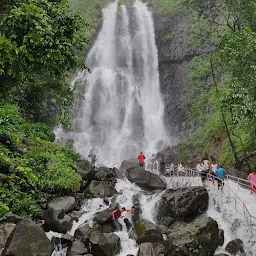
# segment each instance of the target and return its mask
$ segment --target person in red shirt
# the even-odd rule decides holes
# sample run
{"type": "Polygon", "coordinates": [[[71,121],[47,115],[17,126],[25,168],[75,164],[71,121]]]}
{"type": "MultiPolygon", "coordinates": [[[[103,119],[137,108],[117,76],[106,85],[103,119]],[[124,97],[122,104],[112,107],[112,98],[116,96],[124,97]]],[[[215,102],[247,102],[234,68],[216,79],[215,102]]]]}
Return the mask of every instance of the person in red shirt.
{"type": "Polygon", "coordinates": [[[141,152],[138,157],[139,162],[139,166],[141,167],[145,167],[144,166],[145,157],[143,153],[141,152]]]}
{"type": "Polygon", "coordinates": [[[121,230],[119,225],[118,220],[120,217],[122,213],[122,212],[126,211],[125,207],[122,207],[124,208],[114,210],[112,213],[112,220],[115,231],[119,231],[121,230]]]}

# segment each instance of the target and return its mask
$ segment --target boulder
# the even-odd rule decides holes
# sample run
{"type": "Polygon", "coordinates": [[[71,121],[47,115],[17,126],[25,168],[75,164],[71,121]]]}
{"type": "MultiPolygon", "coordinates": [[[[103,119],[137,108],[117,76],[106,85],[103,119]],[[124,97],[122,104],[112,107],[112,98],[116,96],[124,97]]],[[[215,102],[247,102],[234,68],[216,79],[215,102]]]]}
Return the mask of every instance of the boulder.
{"type": "Polygon", "coordinates": [[[139,250],[137,256],[160,256],[164,255],[165,250],[165,246],[161,244],[151,243],[142,243],[141,245],[140,243],[139,250]]]}
{"type": "Polygon", "coordinates": [[[51,208],[57,211],[64,211],[66,213],[70,212],[74,209],[75,205],[75,198],[70,196],[65,196],[67,197],[59,197],[55,198],[48,203],[48,208],[51,208]]]}
{"type": "Polygon", "coordinates": [[[120,173],[124,176],[125,176],[126,170],[129,168],[134,167],[138,167],[138,160],[137,158],[133,158],[131,159],[122,161],[121,165],[119,169],[120,173]]]}
{"type": "Polygon", "coordinates": [[[0,226],[0,256],[4,248],[8,238],[14,229],[16,225],[13,223],[1,223],[0,226]]]}
{"type": "Polygon", "coordinates": [[[87,245],[89,244],[89,240],[92,232],[95,231],[102,231],[102,229],[100,225],[94,222],[93,223],[92,225],[87,223],[83,224],[80,225],[76,230],[74,236],[77,239],[83,241],[84,244],[87,245]]]}
{"type": "Polygon", "coordinates": [[[132,219],[134,223],[139,220],[142,212],[140,205],[140,201],[141,195],[140,193],[133,195],[132,199],[133,203],[134,207],[135,205],[135,210],[133,215],[132,218],[132,219]]]}
{"type": "Polygon", "coordinates": [[[237,255],[237,254],[241,255],[245,255],[245,253],[243,247],[243,241],[239,239],[235,239],[235,240],[230,241],[227,245],[225,249],[226,251],[232,255],[237,255]]]}
{"type": "Polygon", "coordinates": [[[109,208],[106,209],[102,211],[96,213],[93,220],[99,224],[101,225],[104,224],[109,223],[111,219],[112,213],[115,209],[121,208],[120,204],[116,202],[116,198],[118,197],[113,197],[111,204],[110,204],[109,208]]]}
{"type": "Polygon", "coordinates": [[[115,183],[114,183],[111,181],[100,181],[92,180],[88,188],[88,192],[91,196],[95,197],[99,197],[104,198],[105,196],[109,197],[115,195],[117,192],[115,188],[115,183]]]}
{"type": "Polygon", "coordinates": [[[113,181],[111,182],[115,183],[117,179],[117,170],[118,169],[114,168],[101,167],[95,170],[95,180],[100,181],[113,181]]]}
{"type": "Polygon", "coordinates": [[[217,222],[209,217],[201,215],[192,222],[188,223],[184,222],[177,222],[172,225],[170,230],[167,235],[167,239],[165,242],[167,256],[186,255],[192,255],[192,253],[196,251],[198,255],[213,255],[216,250],[218,246],[222,246],[224,242],[224,234],[223,230],[219,230],[217,222]]]}
{"type": "Polygon", "coordinates": [[[76,165],[77,171],[77,173],[81,175],[83,179],[83,180],[88,181],[94,180],[95,176],[95,169],[93,165],[87,160],[83,159],[82,159],[78,161],[77,161],[76,165]]]}
{"type": "Polygon", "coordinates": [[[73,220],[70,216],[64,214],[66,213],[62,210],[56,210],[53,208],[49,208],[45,211],[44,215],[45,221],[44,229],[47,231],[52,231],[62,233],[66,233],[72,228],[73,220]]]}
{"type": "Polygon", "coordinates": [[[87,253],[88,251],[84,244],[81,241],[77,240],[73,242],[71,248],[69,248],[67,252],[67,256],[74,256],[83,255],[87,253]]]}
{"type": "Polygon", "coordinates": [[[128,179],[129,180],[142,188],[150,190],[162,190],[166,189],[166,184],[158,175],[145,170],[144,168],[140,167],[136,166],[138,167],[131,167],[126,170],[126,176],[128,179]]]}
{"type": "Polygon", "coordinates": [[[133,234],[131,234],[138,244],[149,242],[152,243],[163,243],[164,241],[163,237],[159,229],[153,223],[148,220],[144,219],[140,219],[139,221],[135,222],[133,229],[133,234]]]}
{"type": "Polygon", "coordinates": [[[60,244],[62,248],[67,248],[71,247],[73,240],[74,242],[74,237],[68,234],[65,234],[60,237],[57,237],[53,236],[51,240],[52,244],[53,243],[55,248],[59,246],[60,244]]]}
{"type": "Polygon", "coordinates": [[[157,218],[160,224],[164,225],[168,225],[172,224],[173,220],[174,219],[178,220],[191,221],[197,216],[207,211],[208,205],[209,197],[208,193],[206,189],[202,187],[192,187],[190,188],[181,188],[174,190],[167,190],[162,196],[158,204],[157,209],[157,218]]]}
{"type": "Polygon", "coordinates": [[[2,254],[2,256],[30,256],[28,255],[35,256],[51,256],[53,249],[53,247],[50,241],[47,237],[44,231],[38,225],[33,222],[29,220],[21,220],[16,226],[9,238],[2,254]]]}
{"type": "Polygon", "coordinates": [[[90,238],[90,242],[92,250],[91,250],[93,255],[102,256],[114,256],[119,254],[120,252],[121,246],[120,239],[116,234],[112,233],[103,233],[99,231],[93,231],[90,238]]]}

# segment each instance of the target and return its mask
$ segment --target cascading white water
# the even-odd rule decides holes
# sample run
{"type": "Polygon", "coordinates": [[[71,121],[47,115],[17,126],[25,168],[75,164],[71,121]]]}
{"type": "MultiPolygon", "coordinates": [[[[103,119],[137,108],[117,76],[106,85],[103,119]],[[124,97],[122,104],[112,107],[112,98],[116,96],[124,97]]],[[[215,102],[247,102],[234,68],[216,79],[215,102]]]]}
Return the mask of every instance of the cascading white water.
{"type": "Polygon", "coordinates": [[[154,26],[152,16],[146,5],[138,1],[131,7],[119,6],[117,1],[107,6],[103,11],[103,21],[102,28],[93,46],[88,54],[87,63],[91,69],[91,73],[84,71],[79,73],[74,82],[82,82],[87,86],[83,102],[74,109],[74,116],[72,120],[72,132],[67,133],[60,129],[55,130],[57,140],[73,140],[76,151],[86,157],[93,147],[99,162],[108,165],[113,165],[125,159],[136,157],[139,152],[143,151],[148,157],[170,143],[165,131],[163,120],[164,108],[160,92],[158,65],[158,54],[155,42],[154,26]]]}

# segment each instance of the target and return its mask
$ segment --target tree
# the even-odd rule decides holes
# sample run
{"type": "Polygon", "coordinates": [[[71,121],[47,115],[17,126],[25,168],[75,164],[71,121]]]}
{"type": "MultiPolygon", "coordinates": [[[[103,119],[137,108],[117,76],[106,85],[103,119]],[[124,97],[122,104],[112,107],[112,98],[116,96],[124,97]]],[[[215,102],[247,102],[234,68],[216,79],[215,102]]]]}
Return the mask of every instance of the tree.
{"type": "Polygon", "coordinates": [[[222,98],[222,105],[226,107],[227,110],[231,111],[232,115],[233,121],[237,123],[246,121],[247,122],[254,123],[256,119],[256,91],[255,87],[256,79],[256,33],[249,28],[247,28],[231,34],[221,42],[218,52],[219,59],[222,66],[229,75],[226,79],[227,87],[222,98]]]}
{"type": "Polygon", "coordinates": [[[27,117],[32,120],[39,122],[43,114],[43,107],[49,94],[55,95],[59,104],[62,118],[65,120],[67,107],[72,104],[73,97],[68,82],[68,76],[78,68],[86,68],[85,61],[82,51],[88,41],[82,33],[86,24],[79,15],[70,10],[67,1],[55,0],[23,0],[17,4],[17,7],[12,8],[4,17],[0,27],[2,33],[0,37],[0,93],[4,98],[18,103],[27,117]]]}

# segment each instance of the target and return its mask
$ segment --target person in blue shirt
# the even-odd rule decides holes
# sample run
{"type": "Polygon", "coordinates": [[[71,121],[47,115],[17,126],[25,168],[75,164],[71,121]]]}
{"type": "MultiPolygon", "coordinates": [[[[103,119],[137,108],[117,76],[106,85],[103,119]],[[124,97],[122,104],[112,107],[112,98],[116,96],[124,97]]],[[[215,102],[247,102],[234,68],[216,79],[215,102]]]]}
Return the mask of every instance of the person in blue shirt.
{"type": "Polygon", "coordinates": [[[218,169],[216,171],[216,175],[218,186],[218,190],[221,186],[221,190],[223,189],[225,174],[226,176],[226,170],[220,165],[218,169]]]}

